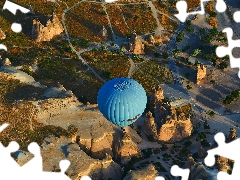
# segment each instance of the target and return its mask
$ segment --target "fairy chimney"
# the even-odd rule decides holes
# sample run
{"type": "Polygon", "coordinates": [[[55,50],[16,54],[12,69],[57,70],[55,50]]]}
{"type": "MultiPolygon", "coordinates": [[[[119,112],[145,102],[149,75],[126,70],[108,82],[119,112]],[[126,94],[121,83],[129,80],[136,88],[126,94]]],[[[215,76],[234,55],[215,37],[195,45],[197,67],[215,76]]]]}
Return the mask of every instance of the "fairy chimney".
{"type": "Polygon", "coordinates": [[[197,75],[196,84],[199,85],[201,81],[206,75],[206,67],[204,65],[200,64],[198,64],[197,67],[197,75]]]}
{"type": "Polygon", "coordinates": [[[4,40],[6,37],[5,33],[3,32],[1,28],[0,29],[0,40],[4,40]]]}
{"type": "Polygon", "coordinates": [[[36,42],[46,41],[50,41],[54,36],[59,35],[64,31],[64,29],[56,14],[53,13],[52,17],[51,18],[47,20],[46,25],[44,25],[39,21],[41,20],[35,19],[33,20],[32,33],[33,40],[34,38],[36,42]]]}
{"type": "Polygon", "coordinates": [[[129,42],[129,51],[133,53],[134,54],[144,54],[144,45],[139,37],[140,36],[136,36],[138,35],[134,32],[132,37],[129,42]]]}

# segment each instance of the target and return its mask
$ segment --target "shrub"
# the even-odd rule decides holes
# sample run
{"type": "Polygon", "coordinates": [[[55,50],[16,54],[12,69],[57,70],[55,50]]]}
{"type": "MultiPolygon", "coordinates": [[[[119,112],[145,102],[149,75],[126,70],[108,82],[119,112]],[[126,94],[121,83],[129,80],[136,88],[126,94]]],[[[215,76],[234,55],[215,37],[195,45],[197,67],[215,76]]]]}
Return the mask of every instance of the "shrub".
{"type": "Polygon", "coordinates": [[[162,144],[161,149],[160,147],[161,151],[164,151],[168,149],[168,146],[164,144],[162,144]]]}
{"type": "Polygon", "coordinates": [[[205,139],[204,138],[201,142],[201,145],[204,147],[210,147],[210,143],[205,139]]]}
{"type": "Polygon", "coordinates": [[[166,52],[163,53],[163,58],[166,59],[169,57],[168,53],[166,52]]]}
{"type": "Polygon", "coordinates": [[[191,26],[186,26],[186,30],[187,32],[191,32],[195,29],[191,26]]]}
{"type": "Polygon", "coordinates": [[[216,114],[212,111],[211,110],[208,114],[212,117],[216,114]]]}
{"type": "Polygon", "coordinates": [[[228,67],[228,64],[225,62],[221,62],[218,67],[220,67],[218,68],[222,70],[228,67]]]}
{"type": "Polygon", "coordinates": [[[159,57],[160,55],[160,53],[156,52],[154,54],[155,57],[159,57]]]}
{"type": "Polygon", "coordinates": [[[209,81],[213,84],[216,84],[216,81],[214,80],[209,81]]]}
{"type": "Polygon", "coordinates": [[[188,88],[186,89],[191,89],[193,88],[189,85],[185,86],[188,88]]]}
{"type": "Polygon", "coordinates": [[[206,137],[205,133],[204,132],[200,132],[202,133],[199,133],[198,138],[197,136],[196,141],[201,141],[205,139],[206,137]]]}
{"type": "Polygon", "coordinates": [[[193,143],[190,141],[185,141],[184,144],[184,146],[188,147],[193,143]]]}
{"type": "Polygon", "coordinates": [[[153,135],[148,135],[150,136],[147,136],[148,141],[152,142],[156,141],[155,140],[153,135]]]}
{"type": "Polygon", "coordinates": [[[204,125],[204,129],[210,129],[210,127],[207,122],[207,120],[205,120],[204,125]]]}

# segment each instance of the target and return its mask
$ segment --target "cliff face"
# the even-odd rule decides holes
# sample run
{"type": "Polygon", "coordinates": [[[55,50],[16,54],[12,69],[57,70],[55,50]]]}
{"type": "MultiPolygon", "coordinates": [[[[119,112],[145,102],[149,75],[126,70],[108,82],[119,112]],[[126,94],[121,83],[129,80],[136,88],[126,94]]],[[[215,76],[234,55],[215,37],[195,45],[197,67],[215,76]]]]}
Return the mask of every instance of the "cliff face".
{"type": "Polygon", "coordinates": [[[54,13],[51,18],[47,21],[46,26],[41,23],[38,19],[34,19],[33,21],[32,32],[32,36],[35,40],[37,42],[45,41],[49,41],[55,36],[61,34],[64,30],[64,29],[61,23],[58,18],[54,13]]]}

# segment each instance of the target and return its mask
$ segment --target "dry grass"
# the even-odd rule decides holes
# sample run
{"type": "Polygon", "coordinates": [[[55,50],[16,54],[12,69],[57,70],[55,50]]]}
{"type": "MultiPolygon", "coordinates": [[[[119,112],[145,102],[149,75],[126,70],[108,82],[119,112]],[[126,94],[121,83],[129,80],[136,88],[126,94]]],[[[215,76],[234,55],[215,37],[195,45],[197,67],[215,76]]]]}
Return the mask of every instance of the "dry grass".
{"type": "Polygon", "coordinates": [[[178,22],[174,21],[165,15],[159,14],[158,18],[159,18],[161,25],[165,28],[163,29],[172,30],[174,31],[177,30],[178,26],[178,22]]]}
{"type": "Polygon", "coordinates": [[[26,8],[28,8],[31,4],[31,6],[34,10],[35,11],[36,11],[45,15],[51,15],[56,8],[57,7],[55,3],[49,1],[43,0],[37,0],[37,3],[36,0],[35,1],[23,0],[13,0],[10,2],[13,2],[26,8]]]}
{"type": "MultiPolygon", "coordinates": [[[[215,10],[214,5],[216,2],[216,0],[210,0],[212,1],[208,2],[205,8],[206,12],[209,14],[215,13],[215,10]]],[[[217,27],[218,25],[216,17],[212,17],[210,16],[207,20],[207,21],[209,24],[210,25],[214,27],[217,27]]]]}
{"type": "Polygon", "coordinates": [[[101,50],[98,50],[96,53],[88,52],[83,53],[83,56],[87,61],[104,79],[109,80],[113,78],[120,77],[127,77],[130,65],[129,62],[128,57],[124,55],[122,56],[118,54],[110,52],[110,51],[105,52],[101,50]],[[109,72],[110,74],[107,73],[109,72]]]}
{"type": "Polygon", "coordinates": [[[103,26],[108,30],[108,37],[111,38],[111,33],[110,28],[108,24],[108,20],[107,19],[105,14],[104,16],[104,11],[100,3],[91,3],[85,2],[80,4],[69,12],[68,12],[66,16],[67,28],[70,35],[75,38],[86,39],[87,39],[94,42],[99,42],[103,40],[103,39],[98,36],[99,32],[101,31],[103,26]]]}
{"type": "Polygon", "coordinates": [[[125,5],[121,7],[127,23],[131,30],[135,30],[137,34],[143,34],[147,33],[156,29],[157,25],[156,21],[153,16],[150,10],[145,3],[140,5],[138,4],[136,5],[125,5]]]}
{"type": "Polygon", "coordinates": [[[117,36],[124,37],[128,35],[130,33],[131,33],[129,29],[124,22],[124,21],[121,10],[121,6],[111,5],[106,5],[109,16],[112,26],[114,30],[114,32],[117,36]]]}
{"type": "Polygon", "coordinates": [[[151,60],[145,63],[143,63],[140,65],[138,65],[133,75],[132,74],[132,78],[140,83],[144,88],[148,95],[151,95],[151,89],[160,83],[173,83],[173,80],[171,72],[161,64],[151,60]]]}
{"type": "Polygon", "coordinates": [[[194,11],[196,8],[200,7],[201,0],[186,0],[188,7],[188,12],[194,11]]]}

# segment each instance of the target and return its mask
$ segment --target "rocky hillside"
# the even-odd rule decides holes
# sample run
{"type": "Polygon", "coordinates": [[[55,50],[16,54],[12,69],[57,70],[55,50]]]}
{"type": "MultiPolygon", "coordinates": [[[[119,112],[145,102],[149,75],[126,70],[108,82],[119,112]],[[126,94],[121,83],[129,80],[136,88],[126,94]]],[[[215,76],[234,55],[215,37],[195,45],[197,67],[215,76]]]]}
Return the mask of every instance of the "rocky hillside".
{"type": "Polygon", "coordinates": [[[57,171],[59,161],[64,158],[71,160],[71,165],[67,172],[72,179],[78,179],[84,175],[88,175],[95,179],[122,179],[122,165],[127,164],[132,156],[141,157],[141,152],[137,144],[142,141],[141,137],[130,127],[126,127],[126,129],[122,129],[118,127],[106,120],[99,110],[97,104],[89,104],[85,105],[78,101],[77,97],[70,91],[64,88],[60,83],[55,87],[47,87],[35,82],[34,78],[24,72],[19,68],[12,66],[10,60],[2,60],[0,71],[2,74],[0,81],[2,88],[2,97],[0,105],[2,112],[0,118],[1,122],[8,122],[12,125],[4,131],[0,136],[1,142],[5,145],[15,139],[20,145],[20,149],[19,153],[15,153],[15,158],[19,164],[23,164],[33,157],[26,151],[29,143],[34,141],[41,145],[41,151],[43,158],[43,166],[45,171],[57,171]],[[15,100],[7,97],[14,96],[15,100]],[[49,158],[50,156],[55,158],[49,158]]]}

